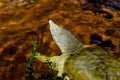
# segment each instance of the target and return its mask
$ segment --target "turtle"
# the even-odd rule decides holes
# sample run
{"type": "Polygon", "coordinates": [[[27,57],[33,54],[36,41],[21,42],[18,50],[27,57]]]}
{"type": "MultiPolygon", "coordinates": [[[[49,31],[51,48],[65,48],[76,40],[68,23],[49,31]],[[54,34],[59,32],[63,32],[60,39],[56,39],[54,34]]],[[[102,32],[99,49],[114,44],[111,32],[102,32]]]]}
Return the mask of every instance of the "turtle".
{"type": "Polygon", "coordinates": [[[57,45],[60,49],[62,53],[62,54],[58,56],[48,57],[41,54],[37,55],[36,54],[36,58],[43,62],[46,62],[48,58],[52,63],[55,63],[56,67],[56,68],[58,71],[58,76],[62,76],[63,73],[66,73],[70,80],[120,80],[120,62],[117,60],[107,52],[107,51],[96,45],[85,45],[83,44],[78,40],[67,30],[61,27],[56,24],[51,20],[49,20],[50,27],[50,31],[53,39],[57,45]]]}

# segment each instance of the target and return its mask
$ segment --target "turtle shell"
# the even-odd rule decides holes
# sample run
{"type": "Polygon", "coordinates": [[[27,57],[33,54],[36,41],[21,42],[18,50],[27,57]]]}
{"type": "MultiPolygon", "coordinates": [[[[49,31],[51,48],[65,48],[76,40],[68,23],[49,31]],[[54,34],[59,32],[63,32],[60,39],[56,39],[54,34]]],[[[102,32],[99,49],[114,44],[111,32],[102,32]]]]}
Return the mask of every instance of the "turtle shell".
{"type": "Polygon", "coordinates": [[[105,51],[99,47],[94,45],[92,46],[83,47],[75,51],[74,54],[70,55],[70,57],[66,59],[64,66],[64,72],[67,73],[70,78],[74,80],[120,80],[120,63],[117,61],[105,51]]]}

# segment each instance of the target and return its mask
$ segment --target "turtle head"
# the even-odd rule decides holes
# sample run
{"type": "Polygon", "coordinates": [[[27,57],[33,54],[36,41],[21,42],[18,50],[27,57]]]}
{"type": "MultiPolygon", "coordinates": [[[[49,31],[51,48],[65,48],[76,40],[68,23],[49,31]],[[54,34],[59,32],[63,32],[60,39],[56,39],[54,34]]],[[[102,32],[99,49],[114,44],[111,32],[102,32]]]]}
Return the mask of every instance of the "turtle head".
{"type": "Polygon", "coordinates": [[[61,27],[60,27],[51,20],[49,20],[50,27],[50,31],[53,38],[55,42],[58,46],[60,49],[62,53],[67,53],[72,54],[72,52],[73,52],[77,49],[78,49],[83,46],[70,32],[66,30],[61,27]]]}

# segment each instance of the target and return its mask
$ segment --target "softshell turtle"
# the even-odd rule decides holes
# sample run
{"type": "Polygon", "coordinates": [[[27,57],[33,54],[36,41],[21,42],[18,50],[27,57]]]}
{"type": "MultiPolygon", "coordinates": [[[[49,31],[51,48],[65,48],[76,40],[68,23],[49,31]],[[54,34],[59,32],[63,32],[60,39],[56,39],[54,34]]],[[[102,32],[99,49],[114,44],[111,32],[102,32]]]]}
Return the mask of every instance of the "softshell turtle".
{"type": "Polygon", "coordinates": [[[48,59],[54,63],[55,63],[56,67],[56,68],[58,71],[58,76],[60,76],[63,74],[61,73],[66,73],[70,79],[75,80],[120,80],[120,63],[116,60],[104,50],[101,48],[95,45],[84,45],[80,42],[68,31],[57,25],[51,20],[49,20],[50,27],[50,31],[55,42],[58,46],[60,49],[62,53],[63,54],[59,56],[47,57],[45,56],[40,54],[35,57],[44,62],[48,59]]]}

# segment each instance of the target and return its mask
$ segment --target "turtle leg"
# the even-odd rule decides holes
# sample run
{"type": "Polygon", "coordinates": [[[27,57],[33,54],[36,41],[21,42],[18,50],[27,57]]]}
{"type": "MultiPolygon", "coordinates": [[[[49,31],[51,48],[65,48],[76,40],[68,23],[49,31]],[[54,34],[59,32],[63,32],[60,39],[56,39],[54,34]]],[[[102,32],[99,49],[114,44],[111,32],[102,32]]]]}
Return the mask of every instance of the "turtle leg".
{"type": "Polygon", "coordinates": [[[64,74],[64,69],[65,65],[64,64],[66,60],[70,55],[68,54],[63,54],[59,56],[48,57],[39,53],[38,52],[35,56],[35,58],[44,63],[47,63],[49,61],[53,63],[51,64],[55,64],[55,68],[58,72],[57,76],[58,75],[60,77],[62,77],[63,72],[64,74]]]}
{"type": "Polygon", "coordinates": [[[48,60],[52,62],[52,63],[56,63],[59,58],[59,56],[56,56],[50,57],[40,54],[42,53],[37,53],[35,56],[35,58],[44,63],[47,63],[48,61],[48,60]]]}

